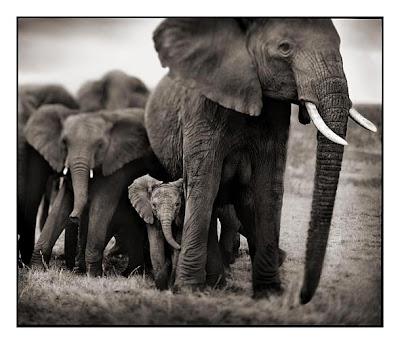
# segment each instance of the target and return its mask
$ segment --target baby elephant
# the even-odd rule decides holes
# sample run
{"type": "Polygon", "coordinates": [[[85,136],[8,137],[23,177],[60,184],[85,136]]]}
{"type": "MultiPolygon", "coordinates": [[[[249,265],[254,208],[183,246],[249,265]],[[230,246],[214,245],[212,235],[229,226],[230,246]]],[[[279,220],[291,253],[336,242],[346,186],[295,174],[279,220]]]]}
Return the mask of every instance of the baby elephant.
{"type": "Polygon", "coordinates": [[[129,197],[133,206],[146,223],[150,249],[150,256],[154,274],[155,282],[158,289],[165,290],[174,283],[176,267],[179,255],[181,235],[184,215],[183,179],[168,183],[164,183],[152,177],[147,174],[135,180],[129,187],[129,197]],[[165,241],[169,244],[165,246],[165,241]]]}

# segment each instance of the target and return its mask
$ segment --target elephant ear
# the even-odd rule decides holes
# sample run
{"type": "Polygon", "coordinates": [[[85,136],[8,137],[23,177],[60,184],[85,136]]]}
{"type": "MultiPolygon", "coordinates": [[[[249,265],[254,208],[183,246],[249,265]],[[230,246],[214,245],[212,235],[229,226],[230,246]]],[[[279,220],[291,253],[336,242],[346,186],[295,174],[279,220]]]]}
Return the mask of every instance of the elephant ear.
{"type": "Polygon", "coordinates": [[[27,142],[37,150],[45,159],[55,171],[60,172],[62,171],[66,157],[66,149],[61,141],[61,134],[63,126],[63,121],[70,115],[76,112],[62,105],[44,105],[31,115],[24,129],[24,134],[27,142]]]}
{"type": "Polygon", "coordinates": [[[88,81],[79,89],[77,97],[78,102],[81,110],[90,112],[99,110],[104,109],[105,95],[105,89],[103,81],[88,81]]]}
{"type": "Polygon", "coordinates": [[[147,174],[147,175],[141,177],[136,179],[128,188],[129,192],[129,198],[132,205],[143,219],[146,223],[153,224],[154,220],[153,212],[151,206],[150,200],[152,191],[155,186],[163,183],[152,177],[147,174]]]}
{"type": "Polygon", "coordinates": [[[107,120],[112,122],[113,125],[110,134],[110,139],[102,167],[103,175],[107,176],[113,173],[128,163],[145,155],[149,147],[149,143],[146,131],[144,125],[144,111],[141,109],[127,109],[116,112],[108,113],[103,113],[103,117],[107,120]]]}
{"type": "Polygon", "coordinates": [[[171,184],[178,188],[182,188],[183,191],[183,178],[181,178],[175,181],[170,183],[171,184]]]}
{"type": "Polygon", "coordinates": [[[162,66],[170,69],[169,75],[173,78],[181,81],[184,86],[196,88],[201,94],[227,108],[251,115],[259,115],[262,107],[262,92],[257,73],[246,47],[246,37],[236,21],[231,18],[170,18],[163,21],[154,33],[153,38],[162,66]]]}

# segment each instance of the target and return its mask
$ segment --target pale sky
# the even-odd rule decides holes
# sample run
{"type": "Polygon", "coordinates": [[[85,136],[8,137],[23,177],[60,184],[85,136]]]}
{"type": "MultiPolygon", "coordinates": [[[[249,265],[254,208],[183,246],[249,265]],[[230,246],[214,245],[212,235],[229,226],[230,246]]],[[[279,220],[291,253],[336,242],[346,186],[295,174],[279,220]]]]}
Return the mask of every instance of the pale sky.
{"type": "MultiPolygon", "coordinates": [[[[167,70],[162,68],[153,45],[152,33],[162,19],[158,18],[79,19],[49,18],[47,19],[19,19],[18,55],[19,69],[19,84],[30,83],[62,83],[73,95],[86,80],[99,78],[106,72],[112,69],[120,69],[143,80],[148,87],[154,88],[167,70]]],[[[351,98],[354,103],[380,103],[382,91],[382,32],[381,21],[376,19],[334,19],[333,21],[341,38],[341,50],[351,98]]]]}

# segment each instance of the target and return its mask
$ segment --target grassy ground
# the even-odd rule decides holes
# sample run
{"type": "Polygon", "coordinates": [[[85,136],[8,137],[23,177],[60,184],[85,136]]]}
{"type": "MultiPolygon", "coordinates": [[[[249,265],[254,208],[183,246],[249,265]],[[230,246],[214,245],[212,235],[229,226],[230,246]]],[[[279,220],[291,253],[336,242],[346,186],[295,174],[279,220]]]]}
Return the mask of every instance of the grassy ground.
{"type": "MultiPolygon", "coordinates": [[[[380,106],[358,106],[359,111],[376,124],[379,131],[375,134],[368,132],[350,121],[347,138],[349,145],[346,149],[324,268],[319,287],[312,301],[305,306],[299,305],[298,299],[303,274],[305,246],[311,202],[314,168],[315,164],[316,132],[312,125],[303,126],[298,123],[296,115],[292,115],[292,124],[285,181],[285,193],[282,215],[281,246],[289,254],[280,271],[286,290],[283,296],[259,301],[251,300],[251,268],[246,243],[242,240],[241,255],[228,273],[228,285],[222,290],[207,289],[203,292],[173,294],[169,291],[158,292],[150,276],[134,275],[127,279],[117,275],[122,266],[120,261],[105,259],[107,277],[95,279],[76,275],[62,269],[62,259],[52,260],[50,270],[46,272],[20,270],[18,284],[18,325],[274,325],[279,324],[304,325],[382,325],[381,312],[381,119],[380,106]]],[[[54,252],[56,256],[62,254],[62,246],[59,242],[54,252]]]]}

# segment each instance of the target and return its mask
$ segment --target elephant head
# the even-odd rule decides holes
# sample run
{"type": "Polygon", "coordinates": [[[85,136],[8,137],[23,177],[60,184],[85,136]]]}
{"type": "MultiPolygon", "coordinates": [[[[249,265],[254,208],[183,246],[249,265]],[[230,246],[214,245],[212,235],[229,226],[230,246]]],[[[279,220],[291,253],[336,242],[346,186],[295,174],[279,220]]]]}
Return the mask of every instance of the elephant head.
{"type": "Polygon", "coordinates": [[[80,89],[78,92],[78,100],[80,107],[83,111],[96,111],[102,109],[114,110],[123,108],[134,107],[144,108],[149,95],[149,91],[142,81],[135,77],[130,76],[119,70],[115,70],[107,73],[99,80],[86,82],[80,89]]]}
{"type": "Polygon", "coordinates": [[[343,155],[343,145],[347,145],[345,139],[348,115],[370,131],[376,131],[375,126],[352,109],[339,48],[340,38],[331,20],[327,19],[288,18],[253,18],[249,19],[217,18],[170,18],[161,23],[154,33],[153,39],[162,65],[169,68],[169,76],[187,87],[196,89],[204,96],[224,107],[251,116],[259,116],[262,111],[264,97],[300,104],[300,121],[306,124],[311,119],[318,129],[317,157],[310,225],[309,224],[304,281],[301,296],[302,303],[310,301],[318,285],[323,264],[343,155]]]}
{"type": "Polygon", "coordinates": [[[78,113],[58,105],[41,107],[37,112],[32,115],[25,128],[25,135],[29,143],[44,157],[55,171],[66,174],[71,171],[72,182],[74,194],[74,207],[70,217],[73,222],[77,223],[87,203],[89,177],[92,178],[94,173],[100,173],[105,176],[110,175],[127,163],[142,157],[149,147],[148,139],[143,123],[143,109],[128,109],[116,111],[101,111],[93,113],[78,113]]]}
{"type": "MultiPolygon", "coordinates": [[[[148,175],[145,175],[135,180],[129,187],[129,197],[133,206],[146,223],[150,247],[150,251],[153,268],[155,272],[155,276],[156,284],[159,289],[166,289],[166,283],[167,273],[165,270],[164,238],[174,250],[174,254],[181,247],[175,240],[173,236],[172,227],[174,221],[180,229],[182,222],[180,213],[183,208],[183,179],[168,183],[164,183],[148,175]]],[[[173,259],[172,271],[175,271],[177,259],[173,259]]]]}
{"type": "Polygon", "coordinates": [[[72,109],[77,109],[79,106],[75,99],[71,96],[65,88],[59,85],[26,85],[18,87],[18,116],[20,121],[25,125],[31,114],[39,107],[46,104],[60,104],[72,109]]]}

